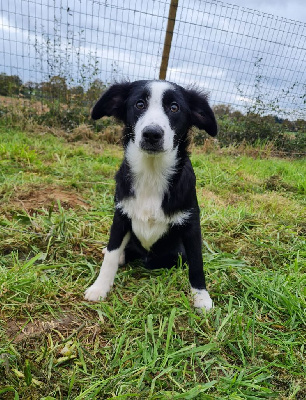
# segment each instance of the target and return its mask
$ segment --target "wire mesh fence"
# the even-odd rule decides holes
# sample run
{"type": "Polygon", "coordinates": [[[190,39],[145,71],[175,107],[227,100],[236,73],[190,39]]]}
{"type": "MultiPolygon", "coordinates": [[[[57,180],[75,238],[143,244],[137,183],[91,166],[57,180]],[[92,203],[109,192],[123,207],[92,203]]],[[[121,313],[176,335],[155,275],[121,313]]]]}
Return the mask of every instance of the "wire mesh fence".
{"type": "MultiPolygon", "coordinates": [[[[155,0],[142,2],[134,0],[52,0],[0,0],[0,95],[8,97],[15,96],[65,102],[85,96],[88,102],[93,102],[106,86],[116,80],[158,79],[167,24],[170,0],[155,0]]],[[[273,113],[289,119],[306,119],[306,24],[215,0],[181,0],[178,6],[166,79],[184,85],[196,85],[210,92],[212,104],[228,104],[240,110],[256,107],[263,113],[273,113]]]]}

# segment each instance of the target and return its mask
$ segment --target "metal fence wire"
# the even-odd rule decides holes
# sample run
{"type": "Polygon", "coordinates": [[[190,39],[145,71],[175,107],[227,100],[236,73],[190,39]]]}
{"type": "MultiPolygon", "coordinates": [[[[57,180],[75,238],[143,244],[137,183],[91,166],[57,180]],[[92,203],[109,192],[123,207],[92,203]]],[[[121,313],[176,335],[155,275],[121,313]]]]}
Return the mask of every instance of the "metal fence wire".
{"type": "MultiPolygon", "coordinates": [[[[56,80],[68,90],[87,91],[97,82],[107,85],[116,80],[158,79],[168,19],[170,0],[137,1],[133,0],[36,0],[0,0],[0,75],[19,76],[23,84],[24,95],[38,93],[38,88],[56,80]]],[[[257,102],[275,110],[293,118],[306,118],[305,100],[306,86],[306,24],[219,1],[209,0],[179,0],[166,79],[185,86],[194,84],[209,91],[212,104],[227,104],[241,110],[257,102]]]]}

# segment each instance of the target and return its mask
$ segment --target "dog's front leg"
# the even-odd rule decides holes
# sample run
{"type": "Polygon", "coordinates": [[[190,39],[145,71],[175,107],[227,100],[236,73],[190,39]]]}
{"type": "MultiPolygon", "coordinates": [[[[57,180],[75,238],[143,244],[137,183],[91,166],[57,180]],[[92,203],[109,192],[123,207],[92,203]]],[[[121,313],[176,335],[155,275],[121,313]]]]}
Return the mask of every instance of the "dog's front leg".
{"type": "Polygon", "coordinates": [[[208,292],[206,288],[205,277],[203,268],[202,249],[202,243],[200,223],[198,216],[194,223],[185,228],[183,235],[183,242],[186,252],[189,269],[189,279],[191,287],[191,291],[194,298],[194,307],[209,310],[213,307],[213,303],[208,292]]]}
{"type": "Polygon", "coordinates": [[[125,216],[121,215],[119,211],[116,209],[111,229],[109,242],[106,250],[100,272],[96,280],[85,292],[85,299],[91,301],[97,301],[105,299],[108,293],[113,285],[116,273],[117,272],[120,260],[126,246],[130,238],[130,229],[129,224],[125,216]]]}

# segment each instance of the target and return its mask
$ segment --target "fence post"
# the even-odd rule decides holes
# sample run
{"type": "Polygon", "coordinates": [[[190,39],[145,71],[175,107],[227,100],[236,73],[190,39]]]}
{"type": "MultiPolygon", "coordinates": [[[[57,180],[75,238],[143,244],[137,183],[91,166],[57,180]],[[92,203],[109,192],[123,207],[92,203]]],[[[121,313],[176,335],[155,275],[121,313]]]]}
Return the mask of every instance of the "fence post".
{"type": "Polygon", "coordinates": [[[171,0],[169,11],[167,27],[163,51],[162,60],[160,68],[159,79],[163,80],[166,79],[166,76],[169,58],[174,27],[176,18],[176,14],[179,0],[171,0]]]}

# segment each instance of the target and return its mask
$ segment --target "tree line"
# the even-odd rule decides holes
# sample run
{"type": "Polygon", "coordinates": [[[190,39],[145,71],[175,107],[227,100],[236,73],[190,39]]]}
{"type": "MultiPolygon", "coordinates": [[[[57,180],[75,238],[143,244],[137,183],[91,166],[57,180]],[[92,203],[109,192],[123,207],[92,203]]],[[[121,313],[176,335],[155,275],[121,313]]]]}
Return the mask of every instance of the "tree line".
{"type": "Polygon", "coordinates": [[[29,99],[33,99],[49,101],[58,101],[65,104],[83,102],[94,102],[101,94],[105,90],[106,86],[104,82],[97,78],[90,83],[86,91],[83,86],[79,85],[73,86],[68,85],[65,77],[59,76],[51,76],[48,80],[40,82],[39,83],[30,81],[23,83],[20,77],[16,75],[8,75],[5,73],[0,73],[0,95],[4,96],[13,97],[19,96],[29,99]]]}

